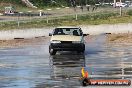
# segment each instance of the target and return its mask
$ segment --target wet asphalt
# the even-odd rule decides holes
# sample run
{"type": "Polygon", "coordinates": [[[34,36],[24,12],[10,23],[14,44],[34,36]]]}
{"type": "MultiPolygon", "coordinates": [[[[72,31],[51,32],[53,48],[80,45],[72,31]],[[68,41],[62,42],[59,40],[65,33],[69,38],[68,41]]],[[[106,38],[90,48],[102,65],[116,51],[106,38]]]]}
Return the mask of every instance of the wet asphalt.
{"type": "MultiPolygon", "coordinates": [[[[85,54],[78,54],[75,52],[57,52],[57,54],[53,56],[50,56],[48,52],[49,41],[48,37],[45,41],[41,41],[41,43],[27,45],[25,46],[18,46],[9,48],[1,48],[0,51],[0,88],[80,88],[82,87],[80,81],[79,82],[80,72],[81,68],[84,67],[89,73],[89,77],[92,79],[132,79],[132,58],[131,60],[132,52],[132,46],[128,45],[116,44],[110,44],[106,42],[106,36],[105,34],[102,34],[93,36],[88,36],[85,38],[86,44],[86,49],[85,54]]],[[[98,88],[97,86],[91,86],[87,88],[98,88]]],[[[129,86],[125,87],[118,86],[118,88],[129,88],[127,87],[129,86]]],[[[102,86],[100,87],[100,85],[99,88],[104,88],[102,86]]],[[[108,88],[111,86],[107,86],[108,88]]],[[[128,87],[131,88],[131,86],[128,87]]]]}

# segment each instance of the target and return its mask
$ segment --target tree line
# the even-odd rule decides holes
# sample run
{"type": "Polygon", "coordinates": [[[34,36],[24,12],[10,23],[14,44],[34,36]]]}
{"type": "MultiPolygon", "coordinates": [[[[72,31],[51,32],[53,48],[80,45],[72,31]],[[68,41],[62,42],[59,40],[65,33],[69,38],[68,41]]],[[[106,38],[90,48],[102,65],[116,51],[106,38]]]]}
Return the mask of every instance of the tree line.
{"type": "MultiPolygon", "coordinates": [[[[93,5],[106,2],[109,3],[111,3],[115,1],[113,0],[28,0],[31,2],[36,6],[39,7],[46,7],[50,6],[48,7],[55,6],[77,6],[80,5],[78,6],[84,5],[88,5],[86,4],[93,5]]],[[[20,4],[22,3],[21,0],[0,0],[0,3],[3,2],[13,3],[20,4]]],[[[116,0],[118,2],[121,0],[116,0]]],[[[122,0],[123,3],[125,0],[122,0]]]]}
{"type": "MultiPolygon", "coordinates": [[[[67,6],[71,6],[84,5],[88,4],[91,5],[103,3],[112,3],[115,1],[113,0],[28,0],[30,1],[36,5],[37,6],[63,6],[61,5],[67,6]]],[[[118,2],[121,0],[116,0],[118,2]]],[[[125,0],[122,0],[123,3],[125,0]]]]}

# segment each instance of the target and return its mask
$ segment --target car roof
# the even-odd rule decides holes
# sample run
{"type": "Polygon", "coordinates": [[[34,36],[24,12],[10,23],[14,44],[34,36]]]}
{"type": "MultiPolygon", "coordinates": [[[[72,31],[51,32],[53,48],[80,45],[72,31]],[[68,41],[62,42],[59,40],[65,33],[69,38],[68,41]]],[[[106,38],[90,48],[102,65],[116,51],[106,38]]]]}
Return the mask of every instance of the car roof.
{"type": "Polygon", "coordinates": [[[62,26],[58,27],[55,28],[79,28],[81,27],[71,26],[62,26]]]}

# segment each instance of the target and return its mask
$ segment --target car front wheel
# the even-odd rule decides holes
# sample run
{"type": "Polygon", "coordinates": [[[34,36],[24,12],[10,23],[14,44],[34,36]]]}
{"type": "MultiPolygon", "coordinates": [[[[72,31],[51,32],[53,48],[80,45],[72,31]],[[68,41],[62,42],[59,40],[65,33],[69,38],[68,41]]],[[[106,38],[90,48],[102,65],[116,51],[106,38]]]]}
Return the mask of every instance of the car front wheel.
{"type": "Polygon", "coordinates": [[[50,55],[55,55],[57,51],[53,49],[49,48],[49,51],[50,55]]]}
{"type": "Polygon", "coordinates": [[[83,53],[81,54],[85,53],[85,46],[84,44],[82,48],[79,48],[81,49],[76,52],[78,53],[83,53]]]}

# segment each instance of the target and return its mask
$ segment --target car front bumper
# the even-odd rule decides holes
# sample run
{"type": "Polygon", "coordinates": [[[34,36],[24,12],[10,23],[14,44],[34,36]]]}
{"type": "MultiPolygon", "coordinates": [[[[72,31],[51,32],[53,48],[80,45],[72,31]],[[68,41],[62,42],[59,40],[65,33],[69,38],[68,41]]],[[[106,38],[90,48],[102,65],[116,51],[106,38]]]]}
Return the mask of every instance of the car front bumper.
{"type": "Polygon", "coordinates": [[[68,44],[64,43],[51,43],[50,45],[50,49],[53,49],[57,51],[84,51],[85,49],[85,44],[81,43],[72,43],[68,44]]]}

